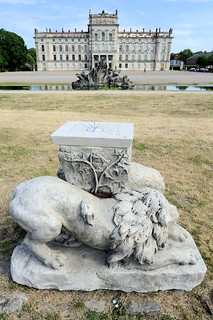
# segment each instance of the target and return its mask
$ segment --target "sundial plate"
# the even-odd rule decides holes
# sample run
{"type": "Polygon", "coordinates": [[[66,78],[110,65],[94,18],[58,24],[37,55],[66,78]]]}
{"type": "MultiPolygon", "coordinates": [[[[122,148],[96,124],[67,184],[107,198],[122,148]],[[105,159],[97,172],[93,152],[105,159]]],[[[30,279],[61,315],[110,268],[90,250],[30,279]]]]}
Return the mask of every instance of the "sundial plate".
{"type": "Polygon", "coordinates": [[[122,123],[100,122],[91,122],[69,121],[57,130],[50,136],[54,144],[76,146],[88,146],[111,147],[124,147],[128,148],[131,147],[133,138],[133,131],[134,123],[122,123]]]}

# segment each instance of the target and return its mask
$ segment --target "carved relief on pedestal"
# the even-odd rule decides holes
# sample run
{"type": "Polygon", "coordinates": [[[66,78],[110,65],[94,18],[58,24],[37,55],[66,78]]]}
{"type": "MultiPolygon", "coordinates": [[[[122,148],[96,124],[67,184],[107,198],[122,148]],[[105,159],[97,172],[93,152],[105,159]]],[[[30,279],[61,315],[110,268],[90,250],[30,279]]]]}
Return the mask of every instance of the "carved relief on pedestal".
{"type": "Polygon", "coordinates": [[[66,181],[83,189],[95,194],[114,194],[128,188],[129,184],[128,173],[129,175],[130,157],[130,149],[124,148],[96,148],[61,146],[59,149],[58,155],[65,177],[66,181]]]}

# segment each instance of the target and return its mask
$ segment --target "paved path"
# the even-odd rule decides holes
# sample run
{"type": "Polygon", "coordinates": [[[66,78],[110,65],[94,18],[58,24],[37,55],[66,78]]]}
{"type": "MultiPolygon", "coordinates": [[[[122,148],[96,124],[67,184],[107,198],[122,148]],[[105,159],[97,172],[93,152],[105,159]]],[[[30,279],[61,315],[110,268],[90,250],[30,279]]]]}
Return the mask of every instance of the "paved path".
{"type": "MultiPolygon", "coordinates": [[[[139,71],[121,71],[120,76],[126,74],[134,84],[139,84],[200,84],[204,85],[205,84],[213,84],[213,73],[206,73],[183,71],[163,71],[155,72],[151,71],[146,73],[139,71]]],[[[75,74],[79,71],[46,71],[42,72],[10,72],[0,73],[0,84],[4,82],[27,83],[36,83],[40,84],[45,83],[58,83],[69,84],[78,79],[75,74]]]]}

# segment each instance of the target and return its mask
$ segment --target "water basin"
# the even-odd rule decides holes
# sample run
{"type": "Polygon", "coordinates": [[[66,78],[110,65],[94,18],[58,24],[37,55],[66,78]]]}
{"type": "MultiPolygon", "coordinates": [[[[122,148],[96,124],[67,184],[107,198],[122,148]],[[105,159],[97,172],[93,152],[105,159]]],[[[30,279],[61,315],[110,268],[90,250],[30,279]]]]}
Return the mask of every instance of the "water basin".
{"type": "MultiPolygon", "coordinates": [[[[182,85],[135,85],[133,90],[140,91],[213,91],[213,85],[188,85],[190,86],[182,85]]],[[[72,85],[38,85],[12,86],[6,85],[8,86],[0,85],[0,90],[7,90],[14,91],[12,90],[33,91],[75,91],[72,89],[72,85]]]]}

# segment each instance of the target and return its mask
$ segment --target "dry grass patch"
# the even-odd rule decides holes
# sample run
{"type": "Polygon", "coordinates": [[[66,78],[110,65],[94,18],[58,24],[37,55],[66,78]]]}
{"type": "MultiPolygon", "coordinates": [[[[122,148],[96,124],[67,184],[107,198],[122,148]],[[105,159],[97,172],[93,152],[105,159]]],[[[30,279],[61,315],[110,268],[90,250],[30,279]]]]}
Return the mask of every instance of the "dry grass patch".
{"type": "MultiPolygon", "coordinates": [[[[164,177],[166,185],[166,197],[178,208],[180,215],[180,224],[191,232],[201,252],[208,269],[205,279],[201,285],[191,291],[180,295],[175,292],[162,292],[146,294],[105,291],[87,292],[60,292],[53,290],[36,290],[14,284],[7,275],[0,275],[1,294],[13,293],[17,291],[24,291],[30,300],[16,317],[23,319],[90,319],[84,306],[84,302],[88,300],[105,300],[107,306],[106,315],[96,319],[113,319],[113,307],[112,300],[115,298],[125,305],[131,302],[151,300],[161,305],[161,313],[157,319],[200,319],[211,319],[205,305],[205,300],[212,310],[209,295],[213,286],[213,262],[212,257],[213,249],[212,232],[213,228],[212,211],[213,187],[213,131],[212,120],[213,116],[212,95],[158,94],[97,94],[93,93],[51,94],[0,94],[0,159],[1,163],[0,180],[1,193],[0,198],[0,245],[1,257],[10,257],[13,249],[23,238],[24,232],[11,220],[8,210],[11,192],[18,183],[37,176],[46,175],[55,176],[59,165],[57,154],[58,146],[53,145],[49,135],[66,122],[70,120],[93,121],[134,122],[134,138],[132,160],[154,168],[160,171],[164,177]]],[[[128,319],[124,315],[119,319],[128,319]]]]}

